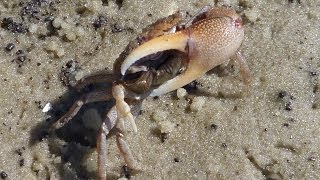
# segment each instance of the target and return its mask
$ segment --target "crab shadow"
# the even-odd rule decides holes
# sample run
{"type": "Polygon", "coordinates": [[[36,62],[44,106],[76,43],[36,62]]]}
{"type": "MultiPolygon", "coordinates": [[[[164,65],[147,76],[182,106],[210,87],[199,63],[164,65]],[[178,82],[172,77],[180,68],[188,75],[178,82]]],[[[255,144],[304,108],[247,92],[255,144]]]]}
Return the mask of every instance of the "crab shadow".
{"type": "MultiPolygon", "coordinates": [[[[50,153],[61,158],[62,162],[55,165],[59,172],[62,179],[88,179],[97,178],[96,172],[89,171],[85,165],[86,161],[86,156],[96,150],[96,144],[98,132],[103,119],[102,119],[115,103],[113,99],[102,102],[97,102],[85,104],[73,118],[66,124],[62,127],[53,131],[50,130],[54,123],[58,121],[82,95],[101,89],[107,89],[112,87],[112,81],[108,80],[100,83],[86,85],[79,90],[71,88],[61,96],[56,99],[55,101],[51,102],[52,106],[51,110],[47,114],[48,118],[45,120],[37,124],[31,131],[31,136],[30,147],[41,141],[46,140],[48,143],[50,153]]],[[[217,94],[208,92],[200,87],[197,81],[194,81],[183,87],[188,91],[189,94],[199,96],[220,97],[217,94]]],[[[216,74],[221,77],[226,75],[220,66],[213,69],[208,75],[212,74],[216,74]]],[[[118,177],[113,174],[108,174],[108,179],[117,179],[118,177]]],[[[115,135],[112,131],[108,136],[115,135]]],[[[112,74],[108,74],[102,73],[108,76],[112,76],[112,74]]],[[[113,78],[105,78],[109,80],[113,78]]],[[[221,97],[225,99],[229,97],[221,97]]],[[[119,172],[122,174],[126,172],[119,172]]]]}
{"type": "MultiPolygon", "coordinates": [[[[94,151],[96,146],[98,131],[102,122],[102,118],[111,108],[115,104],[113,99],[103,102],[97,102],[85,104],[73,118],[69,122],[59,129],[49,131],[53,125],[61,116],[65,114],[76,100],[84,94],[95,91],[96,89],[107,88],[111,88],[111,82],[102,82],[104,83],[92,84],[86,86],[80,90],[74,90],[71,88],[53,102],[51,102],[52,106],[51,110],[47,114],[48,118],[45,120],[37,124],[31,131],[31,136],[30,147],[41,141],[47,140],[50,153],[61,158],[61,163],[55,164],[55,165],[63,179],[86,179],[97,178],[96,172],[91,172],[82,164],[85,164],[85,157],[94,151]]],[[[118,177],[113,177],[111,175],[110,179],[115,179],[118,177]]],[[[112,132],[107,136],[112,136],[112,132]]]]}

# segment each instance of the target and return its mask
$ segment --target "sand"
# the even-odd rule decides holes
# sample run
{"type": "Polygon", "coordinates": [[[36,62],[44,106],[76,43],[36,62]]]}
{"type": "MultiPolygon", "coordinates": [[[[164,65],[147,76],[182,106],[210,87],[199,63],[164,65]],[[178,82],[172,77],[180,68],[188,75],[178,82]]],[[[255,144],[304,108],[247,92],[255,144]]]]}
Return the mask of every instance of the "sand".
{"type": "MultiPolygon", "coordinates": [[[[242,12],[245,20],[245,38],[241,50],[249,65],[252,75],[252,83],[248,88],[240,80],[237,67],[226,66],[225,73],[214,72],[199,79],[192,87],[195,92],[177,96],[175,91],[155,99],[149,97],[144,101],[141,114],[136,120],[139,132],[133,133],[131,127],[127,125],[125,137],[136,159],[141,166],[141,170],[130,172],[131,179],[320,179],[320,58],[320,12],[320,1],[316,0],[274,0],[270,1],[258,0],[177,1],[163,0],[138,1],[132,0],[117,1],[98,0],[88,1],[44,0],[24,1],[0,1],[0,17],[2,21],[0,31],[1,44],[0,55],[0,145],[0,179],[96,179],[96,167],[97,155],[95,147],[95,136],[100,121],[98,113],[109,104],[102,103],[86,107],[74,121],[58,132],[47,134],[45,130],[51,122],[58,119],[54,115],[41,112],[48,102],[60,104],[56,110],[67,110],[71,102],[65,104],[58,99],[70,90],[61,82],[59,74],[69,61],[74,60],[78,62],[78,68],[70,67],[77,70],[76,79],[98,72],[112,69],[113,62],[124,49],[128,42],[141,32],[144,27],[160,18],[168,16],[178,10],[184,10],[194,14],[207,4],[215,5],[228,4],[242,12]]],[[[123,169],[124,162],[116,146],[114,135],[107,140],[109,144],[107,165],[109,179],[116,179],[125,177],[123,169]]]]}

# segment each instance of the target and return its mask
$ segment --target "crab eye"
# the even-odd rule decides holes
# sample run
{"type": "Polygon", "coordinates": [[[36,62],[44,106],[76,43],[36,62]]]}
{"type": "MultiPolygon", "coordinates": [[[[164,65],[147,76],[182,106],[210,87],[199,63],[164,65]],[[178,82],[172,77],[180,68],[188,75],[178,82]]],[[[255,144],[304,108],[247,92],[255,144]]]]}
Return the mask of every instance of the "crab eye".
{"type": "Polygon", "coordinates": [[[243,24],[242,18],[240,17],[236,19],[235,22],[234,22],[236,27],[238,28],[242,28],[243,24]]]}

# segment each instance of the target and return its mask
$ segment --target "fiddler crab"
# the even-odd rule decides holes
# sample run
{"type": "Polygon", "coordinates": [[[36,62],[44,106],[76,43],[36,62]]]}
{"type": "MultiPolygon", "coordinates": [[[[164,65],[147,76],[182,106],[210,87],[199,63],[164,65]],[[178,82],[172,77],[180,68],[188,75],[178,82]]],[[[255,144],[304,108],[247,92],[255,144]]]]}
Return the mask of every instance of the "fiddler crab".
{"type": "Polygon", "coordinates": [[[139,166],[123,137],[124,125],[124,121],[129,121],[135,133],[138,129],[134,119],[138,116],[141,106],[143,100],[149,96],[158,96],[177,89],[186,85],[203,75],[208,71],[232,58],[239,64],[240,74],[246,85],[250,80],[250,76],[248,67],[246,62],[238,50],[244,38],[244,31],[242,19],[236,11],[229,7],[214,7],[206,6],[195,15],[188,20],[184,20],[185,13],[178,12],[158,21],[150,26],[126,47],[114,64],[112,78],[96,75],[83,78],[75,85],[76,88],[83,87],[90,84],[106,82],[112,82],[112,87],[87,93],[74,103],[68,111],[58,120],[54,124],[52,128],[57,129],[63,126],[74,117],[84,104],[93,102],[115,100],[115,105],[108,111],[103,119],[98,135],[97,141],[98,161],[98,177],[101,179],[106,179],[107,170],[106,166],[107,154],[107,136],[113,128],[115,132],[117,145],[128,167],[132,169],[138,169],[139,166]]]}

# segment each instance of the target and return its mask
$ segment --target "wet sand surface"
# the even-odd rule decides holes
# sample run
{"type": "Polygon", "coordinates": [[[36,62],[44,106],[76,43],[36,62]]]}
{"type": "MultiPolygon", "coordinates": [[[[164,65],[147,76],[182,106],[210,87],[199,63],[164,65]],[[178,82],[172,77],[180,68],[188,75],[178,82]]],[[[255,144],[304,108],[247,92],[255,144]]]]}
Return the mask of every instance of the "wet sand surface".
{"type": "MultiPolygon", "coordinates": [[[[102,71],[111,71],[113,63],[129,42],[134,38],[148,25],[179,10],[187,11],[192,15],[208,4],[215,5],[229,4],[244,15],[245,38],[241,50],[249,65],[252,75],[252,84],[247,88],[240,79],[237,66],[225,65],[221,72],[217,70],[199,79],[187,89],[190,93],[181,98],[177,98],[176,91],[157,98],[148,98],[144,101],[141,114],[136,120],[139,132],[133,133],[131,127],[127,123],[125,137],[136,159],[141,166],[141,171],[130,171],[131,179],[320,179],[320,44],[320,1],[278,0],[267,1],[259,0],[175,1],[164,0],[140,1],[131,0],[117,1],[98,0],[88,1],[44,0],[22,1],[0,1],[1,38],[0,61],[0,179],[97,179],[96,170],[97,154],[95,146],[95,139],[100,120],[99,112],[104,112],[112,103],[100,103],[86,106],[72,122],[60,130],[48,134],[46,130],[50,124],[66,111],[77,96],[61,82],[61,71],[66,73],[75,72],[75,79],[102,71]],[[54,113],[43,114],[42,110],[49,101],[54,104],[54,113]],[[166,135],[161,134],[161,130],[171,132],[166,135]]],[[[108,138],[108,179],[116,179],[126,177],[123,168],[124,162],[115,143],[115,136],[108,138]]]]}

